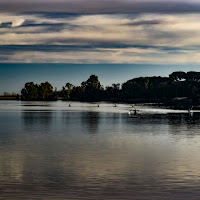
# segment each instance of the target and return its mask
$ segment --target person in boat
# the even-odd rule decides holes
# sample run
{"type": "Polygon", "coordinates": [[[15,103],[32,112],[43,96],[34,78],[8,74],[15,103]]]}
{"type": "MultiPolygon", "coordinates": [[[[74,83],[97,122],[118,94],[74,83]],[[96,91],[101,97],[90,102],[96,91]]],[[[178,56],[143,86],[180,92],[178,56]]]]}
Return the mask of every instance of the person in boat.
{"type": "Polygon", "coordinates": [[[193,115],[193,111],[191,111],[193,108],[193,106],[188,108],[188,112],[189,116],[191,116],[192,117],[193,115]]]}
{"type": "Polygon", "coordinates": [[[131,110],[130,109],[129,114],[136,115],[138,114],[136,108],[137,107],[133,104],[132,106],[133,110],[131,110]]]}
{"type": "Polygon", "coordinates": [[[138,114],[136,109],[134,110],[130,110],[128,114],[131,115],[137,115],[138,114]]]}

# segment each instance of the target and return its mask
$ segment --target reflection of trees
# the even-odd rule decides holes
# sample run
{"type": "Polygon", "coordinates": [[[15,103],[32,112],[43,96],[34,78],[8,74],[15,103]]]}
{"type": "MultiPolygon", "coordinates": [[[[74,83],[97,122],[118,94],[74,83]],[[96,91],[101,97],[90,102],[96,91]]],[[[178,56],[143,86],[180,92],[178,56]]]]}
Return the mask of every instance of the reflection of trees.
{"type": "Polygon", "coordinates": [[[185,126],[183,125],[192,126],[196,126],[193,124],[197,124],[200,123],[200,117],[199,113],[194,113],[194,115],[193,116],[189,116],[189,114],[187,113],[184,113],[180,114],[172,114],[168,116],[168,119],[169,125],[178,126],[178,125],[182,126],[180,125],[185,126]]]}
{"type": "Polygon", "coordinates": [[[177,114],[169,115],[168,118],[169,130],[170,134],[177,135],[184,135],[193,136],[199,134],[199,130],[198,125],[200,122],[200,115],[198,113],[194,113],[194,116],[192,117],[189,116],[188,113],[177,114]]]}
{"type": "Polygon", "coordinates": [[[199,135],[200,114],[200,113],[194,113],[194,116],[192,117],[189,116],[188,113],[175,113],[171,114],[148,114],[135,117],[124,117],[123,122],[133,127],[133,132],[151,133],[151,131],[154,135],[161,134],[168,134],[175,136],[192,136],[199,135]]]}
{"type": "Polygon", "coordinates": [[[184,114],[169,114],[167,117],[169,125],[172,126],[176,126],[174,127],[179,126],[185,124],[187,120],[187,116],[184,114]]]}
{"type": "Polygon", "coordinates": [[[52,112],[23,112],[22,117],[25,127],[29,128],[30,132],[32,130],[34,129],[31,129],[32,128],[34,128],[35,131],[35,127],[36,129],[37,127],[41,129],[45,129],[49,127],[52,121],[52,112]]]}
{"type": "Polygon", "coordinates": [[[95,134],[97,132],[99,123],[99,119],[100,117],[98,112],[85,112],[87,113],[83,113],[81,118],[83,127],[86,127],[87,128],[89,133],[91,134],[95,134]]]}

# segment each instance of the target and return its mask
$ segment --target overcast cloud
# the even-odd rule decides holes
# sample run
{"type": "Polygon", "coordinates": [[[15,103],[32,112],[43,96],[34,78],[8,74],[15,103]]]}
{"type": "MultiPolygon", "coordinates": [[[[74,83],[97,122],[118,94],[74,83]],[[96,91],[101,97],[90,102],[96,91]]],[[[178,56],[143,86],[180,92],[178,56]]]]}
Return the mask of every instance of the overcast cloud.
{"type": "Polygon", "coordinates": [[[200,7],[199,1],[172,1],[130,0],[121,1],[117,0],[59,0],[55,1],[47,0],[26,1],[22,0],[1,0],[0,5],[0,10],[5,11],[0,13],[0,62],[20,62],[35,63],[39,62],[66,63],[150,63],[163,64],[170,63],[174,64],[187,63],[200,63],[200,55],[199,51],[200,43],[200,13],[199,15],[200,7]]]}
{"type": "Polygon", "coordinates": [[[99,0],[0,0],[0,11],[3,12],[45,12],[65,12],[88,13],[111,13],[140,12],[176,12],[174,13],[181,12],[200,12],[200,7],[199,0],[151,0],[99,0]]]}

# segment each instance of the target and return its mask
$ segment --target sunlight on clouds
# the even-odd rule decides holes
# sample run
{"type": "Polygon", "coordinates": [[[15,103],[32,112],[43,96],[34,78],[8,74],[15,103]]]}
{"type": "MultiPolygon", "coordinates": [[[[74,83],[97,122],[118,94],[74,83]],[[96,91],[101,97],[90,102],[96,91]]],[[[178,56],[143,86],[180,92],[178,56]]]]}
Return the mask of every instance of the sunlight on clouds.
{"type": "Polygon", "coordinates": [[[50,62],[91,63],[175,63],[181,63],[200,62],[199,57],[198,48],[200,45],[200,24],[199,20],[200,14],[122,14],[112,14],[78,15],[54,16],[54,14],[49,15],[41,14],[26,14],[20,15],[4,14],[0,14],[0,45],[33,45],[32,49],[26,51],[18,49],[18,51],[13,50],[8,53],[7,58],[5,55],[1,56],[1,62],[50,62]],[[73,49],[67,48],[62,51],[52,50],[48,52],[48,45],[66,46],[70,45],[74,45],[73,49]],[[33,48],[42,45],[46,45],[46,50],[39,50],[33,48]],[[9,27],[6,23],[12,23],[12,27],[9,27]],[[85,50],[84,45],[89,45],[85,50]]]}
{"type": "Polygon", "coordinates": [[[22,25],[24,23],[25,19],[21,16],[18,17],[10,15],[2,15],[1,13],[0,18],[0,24],[5,23],[12,22],[12,27],[16,27],[22,25]]]}
{"type": "Polygon", "coordinates": [[[21,63],[19,62],[34,63],[48,63],[46,62],[55,63],[95,63],[139,63],[137,64],[148,63],[162,64],[165,63],[172,64],[177,63],[181,64],[188,63],[200,63],[200,53],[193,51],[184,51],[177,54],[171,54],[161,50],[151,49],[128,48],[124,49],[106,49],[100,48],[95,50],[95,49],[91,51],[87,50],[82,51],[78,50],[74,51],[54,52],[29,51],[19,52],[15,52],[12,56],[11,62],[15,63],[16,62],[21,63]]]}

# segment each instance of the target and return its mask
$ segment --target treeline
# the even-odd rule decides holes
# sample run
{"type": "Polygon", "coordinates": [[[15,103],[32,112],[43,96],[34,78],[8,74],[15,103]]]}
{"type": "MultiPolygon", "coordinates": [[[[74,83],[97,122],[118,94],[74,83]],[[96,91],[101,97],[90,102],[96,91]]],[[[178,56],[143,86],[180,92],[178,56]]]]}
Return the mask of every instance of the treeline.
{"type": "Polygon", "coordinates": [[[20,99],[20,95],[13,92],[13,93],[4,92],[3,95],[0,95],[0,100],[19,100],[20,99]]]}
{"type": "Polygon", "coordinates": [[[2,96],[17,96],[18,94],[14,92],[10,93],[8,92],[4,92],[2,96]]]}
{"type": "Polygon", "coordinates": [[[21,100],[25,100],[27,101],[32,100],[30,101],[39,100],[47,100],[45,101],[52,100],[56,100],[56,95],[57,97],[56,91],[53,90],[53,86],[49,83],[48,82],[42,83],[39,85],[32,82],[27,82],[29,83],[26,83],[24,88],[21,91],[21,100]]]}
{"type": "Polygon", "coordinates": [[[112,85],[104,88],[101,84],[97,76],[91,75],[87,81],[82,82],[80,86],[75,86],[70,83],[66,83],[66,85],[59,91],[54,90],[51,84],[47,82],[39,85],[35,84],[32,82],[26,83],[24,87],[21,92],[21,100],[55,100],[59,98],[65,100],[90,101],[102,101],[135,102],[145,102],[158,103],[169,102],[173,99],[178,97],[180,98],[182,97],[190,99],[194,102],[198,103],[200,96],[200,72],[179,72],[174,72],[167,77],[141,77],[132,79],[126,82],[121,85],[118,83],[112,85]]]}

